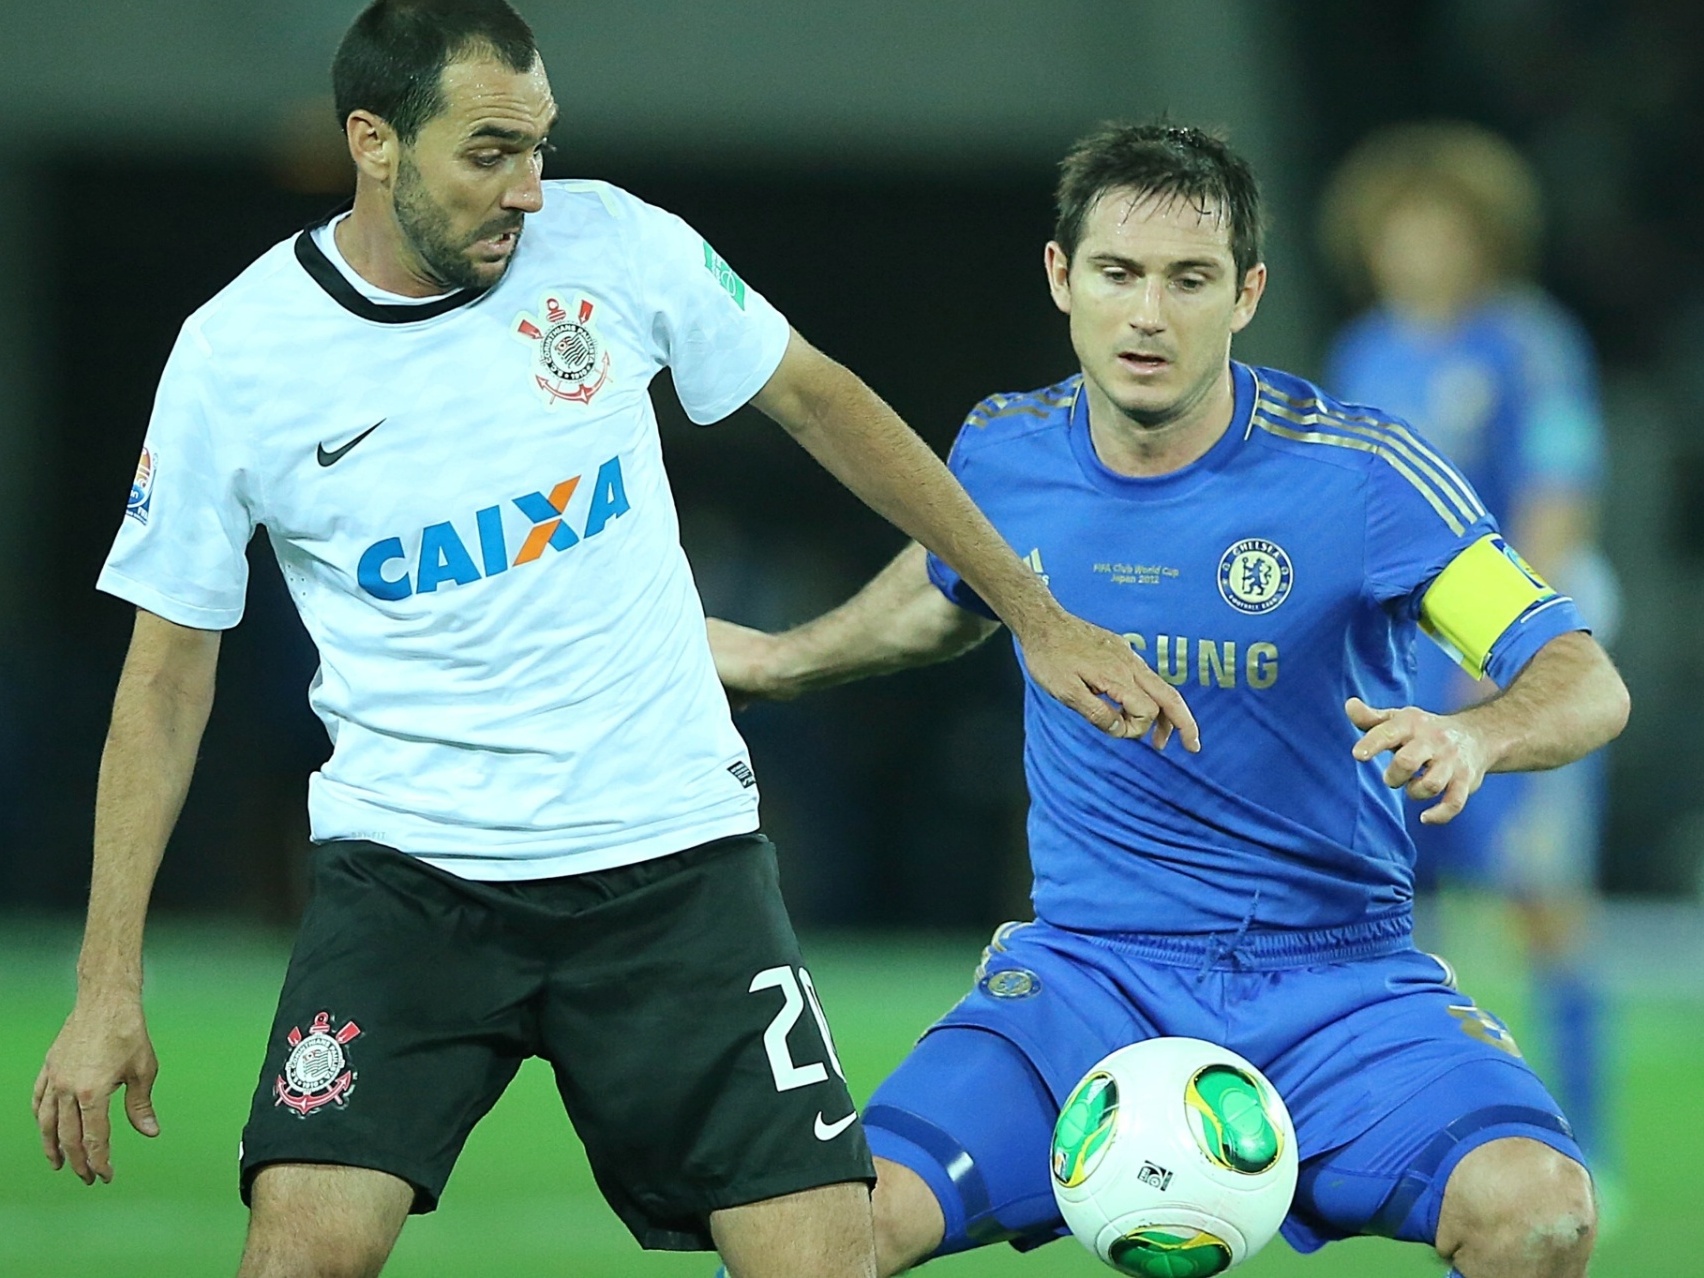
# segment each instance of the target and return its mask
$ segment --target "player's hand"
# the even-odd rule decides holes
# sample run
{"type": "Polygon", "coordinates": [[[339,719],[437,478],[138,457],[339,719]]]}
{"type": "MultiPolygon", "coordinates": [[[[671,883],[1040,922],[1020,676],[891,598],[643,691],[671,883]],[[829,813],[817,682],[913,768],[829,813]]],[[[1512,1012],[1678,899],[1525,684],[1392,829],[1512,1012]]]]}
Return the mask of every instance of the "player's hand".
{"type": "Polygon", "coordinates": [[[1134,739],[1151,732],[1152,745],[1163,750],[1175,731],[1188,752],[1200,751],[1199,728],[1179,692],[1151,670],[1124,639],[1060,610],[1040,635],[1031,634],[1023,643],[1024,659],[1032,677],[1050,694],[1104,732],[1116,737],[1134,739]]]}
{"type": "Polygon", "coordinates": [[[784,700],[796,695],[796,691],[784,685],[777,676],[774,659],[777,649],[777,636],[718,618],[707,618],[707,629],[717,673],[732,707],[739,710],[754,700],[784,700]]]}
{"type": "Polygon", "coordinates": [[[150,1041],[139,1002],[128,998],[89,1004],[79,1001],[49,1051],[34,1088],[33,1107],[47,1160],[55,1171],[68,1163],[84,1184],[112,1181],[109,1105],[111,1094],[121,1086],[125,1088],[124,1108],[131,1125],[144,1136],[158,1136],[160,1128],[150,1100],[159,1065],[150,1041]]]}
{"type": "Polygon", "coordinates": [[[1486,762],[1478,736],[1456,716],[1437,715],[1412,706],[1380,709],[1371,707],[1358,698],[1349,698],[1344,707],[1352,723],[1364,733],[1352,750],[1357,761],[1367,762],[1388,751],[1393,754],[1383,776],[1391,789],[1404,788],[1409,797],[1421,802],[1436,797],[1440,800],[1421,813],[1422,824],[1444,825],[1458,815],[1485,778],[1486,762]]]}

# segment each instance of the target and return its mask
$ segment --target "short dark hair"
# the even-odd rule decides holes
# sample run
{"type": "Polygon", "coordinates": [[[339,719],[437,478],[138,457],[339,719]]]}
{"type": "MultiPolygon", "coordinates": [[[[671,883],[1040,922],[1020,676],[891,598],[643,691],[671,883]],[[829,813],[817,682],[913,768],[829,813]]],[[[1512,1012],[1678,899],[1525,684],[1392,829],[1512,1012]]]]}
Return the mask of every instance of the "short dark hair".
{"type": "Polygon", "coordinates": [[[355,20],[340,43],[332,63],[334,99],[340,127],[355,110],[368,110],[388,122],[403,142],[412,143],[422,126],[444,109],[441,79],[444,67],[472,49],[487,51],[518,73],[531,69],[538,54],[532,30],[505,0],[375,0],[355,20]]]}
{"type": "Polygon", "coordinates": [[[1098,200],[1110,191],[1127,188],[1143,194],[1184,199],[1198,207],[1221,209],[1228,226],[1233,261],[1240,281],[1262,258],[1264,216],[1258,183],[1249,165],[1218,136],[1161,121],[1141,125],[1109,121],[1076,142],[1061,163],[1056,197],[1058,214],[1054,238],[1071,259],[1081,240],[1086,219],[1098,200]]]}

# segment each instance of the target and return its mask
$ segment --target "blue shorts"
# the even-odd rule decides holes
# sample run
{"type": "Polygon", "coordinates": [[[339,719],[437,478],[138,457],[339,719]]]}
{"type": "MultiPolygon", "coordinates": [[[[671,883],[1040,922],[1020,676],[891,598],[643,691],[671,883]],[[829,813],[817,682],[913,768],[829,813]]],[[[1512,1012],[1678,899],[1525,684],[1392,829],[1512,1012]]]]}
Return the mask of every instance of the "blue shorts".
{"type": "Polygon", "coordinates": [[[1507,1135],[1535,1139],[1585,1164],[1566,1122],[1500,1022],[1456,991],[1442,962],[1411,947],[1406,915],[1313,933],[1249,933],[1230,945],[1216,938],[1084,935],[1036,923],[1006,925],[994,935],[972,990],[930,1030],[870,1100],[863,1118],[873,1154],[911,1168],[932,1188],[947,1220],[941,1255],[1004,1239],[1023,1250],[1066,1234],[1050,1184],[1048,1145],[1062,1100],[1093,1064],[1119,1046],[1160,1035],[1192,1036],[1224,1044],[1258,1065],[1281,1092],[1296,1125],[1301,1166],[1297,1195],[1282,1233],[1304,1253],[1336,1239],[1370,1233],[1432,1243],[1447,1177],[1466,1152],[1507,1135]]]}

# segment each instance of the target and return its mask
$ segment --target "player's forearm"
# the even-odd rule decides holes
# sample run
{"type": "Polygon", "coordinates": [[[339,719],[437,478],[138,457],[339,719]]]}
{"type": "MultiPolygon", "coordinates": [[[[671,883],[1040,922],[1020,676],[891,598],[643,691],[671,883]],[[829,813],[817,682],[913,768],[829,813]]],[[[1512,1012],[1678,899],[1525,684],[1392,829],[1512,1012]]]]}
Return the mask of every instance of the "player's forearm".
{"type": "Polygon", "coordinates": [[[212,699],[211,674],[203,686],[188,686],[164,673],[127,666],[120,683],[101,762],[95,812],[94,857],[87,924],[78,966],[79,998],[129,998],[140,992],[142,941],[146,908],[166,842],[184,801],[212,699]]]}
{"type": "Polygon", "coordinates": [[[1537,771],[1563,766],[1604,745],[1620,733],[1629,715],[1629,698],[1624,684],[1601,648],[1584,632],[1571,632],[1549,641],[1502,694],[1455,715],[1471,728],[1485,745],[1489,761],[1488,772],[1537,771]]]}
{"type": "Polygon", "coordinates": [[[1013,553],[936,455],[881,399],[850,372],[813,352],[823,363],[759,406],[776,418],[813,457],[873,509],[951,565],[1021,640],[1031,625],[1058,614],[1059,606],[1031,571],[1013,553]]]}
{"type": "Polygon", "coordinates": [[[998,626],[952,605],[928,580],[923,547],[913,542],[850,600],[818,618],[773,637],[770,664],[778,694],[788,696],[845,682],[950,659],[979,644],[998,626]]]}

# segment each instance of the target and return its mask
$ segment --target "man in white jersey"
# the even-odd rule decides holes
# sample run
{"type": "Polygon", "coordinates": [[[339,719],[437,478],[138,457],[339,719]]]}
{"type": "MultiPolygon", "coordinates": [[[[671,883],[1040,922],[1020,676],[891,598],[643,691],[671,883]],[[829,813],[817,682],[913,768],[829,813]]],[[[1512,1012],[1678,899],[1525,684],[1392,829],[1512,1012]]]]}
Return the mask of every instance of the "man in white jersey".
{"type": "Polygon", "coordinates": [[[135,485],[99,586],[139,607],[101,768],[91,900],[76,1003],[37,1080],[35,1108],[47,1158],[90,1183],[111,1178],[108,1101],[120,1085],[133,1126],[157,1134],[149,1093],[157,1067],[141,1010],[141,940],[147,900],[211,704],[219,633],[242,617],[248,539],[263,524],[322,663],[309,694],[335,749],[309,786],[315,876],[244,1137],[241,1186],[252,1211],[242,1277],[378,1274],[408,1213],[433,1209],[464,1139],[529,1054],[548,1058],[606,1197],[644,1247],[718,1248],[735,1276],[872,1275],[869,1154],[776,885],[773,851],[758,831],[755,780],[716,679],[661,460],[648,383],[666,365],[689,416],[705,424],[753,402],[871,505],[952,564],[1019,635],[1037,680],[1113,735],[1197,738],[1186,707],[1116,639],[1065,614],[985,522],[931,452],[857,379],[813,349],[684,222],[602,182],[540,183],[541,155],[557,111],[529,29],[502,0],[377,0],[344,36],[332,76],[358,178],[353,210],[273,248],[187,321],[163,374],[135,485]]]}

